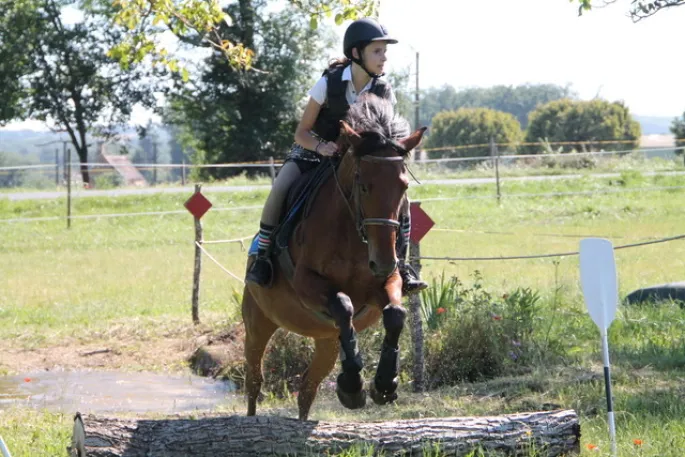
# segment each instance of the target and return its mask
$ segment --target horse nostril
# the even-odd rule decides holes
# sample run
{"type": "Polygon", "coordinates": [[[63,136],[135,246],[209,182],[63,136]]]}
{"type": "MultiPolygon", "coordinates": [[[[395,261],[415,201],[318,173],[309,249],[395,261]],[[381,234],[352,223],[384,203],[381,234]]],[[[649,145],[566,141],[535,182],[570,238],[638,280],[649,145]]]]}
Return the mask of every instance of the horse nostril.
{"type": "Polygon", "coordinates": [[[377,266],[375,262],[373,261],[369,261],[369,267],[371,271],[375,274],[377,269],[377,266]]]}

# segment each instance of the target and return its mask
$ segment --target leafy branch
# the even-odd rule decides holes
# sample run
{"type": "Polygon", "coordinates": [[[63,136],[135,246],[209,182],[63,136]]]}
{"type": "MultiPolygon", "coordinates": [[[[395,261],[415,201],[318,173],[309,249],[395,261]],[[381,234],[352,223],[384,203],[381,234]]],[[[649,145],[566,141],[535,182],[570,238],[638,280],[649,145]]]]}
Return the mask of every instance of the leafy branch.
{"type": "MultiPolygon", "coordinates": [[[[629,15],[634,23],[652,16],[658,12],[673,7],[685,5],[685,0],[656,0],[652,1],[638,0],[631,0],[631,6],[629,10],[629,15]]],[[[579,4],[579,15],[582,15],[584,11],[589,11],[594,7],[604,7],[614,3],[618,0],[602,0],[602,3],[598,5],[593,4],[593,0],[577,0],[579,4]]]]}
{"type": "MultiPolygon", "coordinates": [[[[170,58],[168,51],[156,42],[154,37],[168,30],[184,43],[201,47],[209,47],[224,55],[229,65],[235,68],[251,70],[255,52],[245,44],[224,39],[220,29],[222,25],[232,26],[233,20],[221,7],[218,0],[112,0],[111,4],[114,9],[113,23],[124,28],[127,32],[124,39],[110,49],[108,55],[117,60],[123,68],[128,68],[131,64],[141,62],[149,56],[154,65],[161,64],[166,66],[173,72],[181,72],[185,81],[188,77],[187,72],[180,67],[177,59],[170,58]]],[[[336,24],[340,25],[346,20],[375,15],[379,5],[379,0],[287,0],[310,18],[310,27],[315,30],[323,18],[334,17],[336,24]]],[[[87,3],[98,0],[82,0],[87,3]]]]}

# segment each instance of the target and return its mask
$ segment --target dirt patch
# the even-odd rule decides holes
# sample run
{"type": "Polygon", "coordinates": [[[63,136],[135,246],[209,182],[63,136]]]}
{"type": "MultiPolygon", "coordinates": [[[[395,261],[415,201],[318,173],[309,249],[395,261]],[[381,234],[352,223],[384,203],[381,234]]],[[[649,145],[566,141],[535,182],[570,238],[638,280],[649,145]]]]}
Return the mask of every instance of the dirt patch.
{"type": "MultiPolygon", "coordinates": [[[[170,373],[189,372],[189,361],[200,348],[210,347],[213,354],[224,354],[221,361],[228,363],[243,359],[242,325],[237,325],[223,332],[213,333],[200,329],[189,334],[141,340],[133,337],[99,340],[92,343],[85,343],[74,340],[47,347],[24,348],[11,341],[0,341],[0,374],[15,374],[57,370],[93,370],[146,371],[170,373]]],[[[204,375],[216,374],[208,371],[204,375]]]]}

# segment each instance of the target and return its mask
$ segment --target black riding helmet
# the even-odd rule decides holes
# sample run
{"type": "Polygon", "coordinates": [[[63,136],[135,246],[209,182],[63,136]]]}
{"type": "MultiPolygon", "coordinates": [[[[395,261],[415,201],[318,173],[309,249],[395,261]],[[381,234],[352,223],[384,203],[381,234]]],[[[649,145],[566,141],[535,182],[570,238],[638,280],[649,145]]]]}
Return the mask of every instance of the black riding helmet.
{"type": "Polygon", "coordinates": [[[352,52],[352,48],[357,48],[360,55],[363,49],[370,43],[374,41],[384,41],[390,44],[395,44],[399,41],[388,35],[387,30],[383,26],[373,19],[367,18],[363,18],[354,21],[347,29],[344,36],[343,45],[344,55],[348,58],[362,67],[373,79],[382,76],[371,72],[367,69],[361,60],[353,57],[352,52]]]}

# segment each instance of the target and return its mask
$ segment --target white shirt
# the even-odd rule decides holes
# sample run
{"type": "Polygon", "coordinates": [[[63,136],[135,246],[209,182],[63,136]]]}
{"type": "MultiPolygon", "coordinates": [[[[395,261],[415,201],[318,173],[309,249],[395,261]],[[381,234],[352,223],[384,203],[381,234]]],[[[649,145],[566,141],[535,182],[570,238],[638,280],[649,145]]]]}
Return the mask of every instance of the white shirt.
{"type": "MultiPolygon", "coordinates": [[[[370,90],[372,86],[373,80],[372,78],[357,95],[357,93],[352,82],[352,77],[351,66],[349,65],[344,68],[342,75],[342,81],[349,82],[346,86],[346,99],[349,105],[354,103],[358,95],[370,90]]],[[[319,105],[323,105],[327,98],[327,76],[322,76],[316,83],[308,93],[319,105]]],[[[391,93],[391,102],[394,106],[396,103],[396,99],[393,91],[391,93]]]]}

